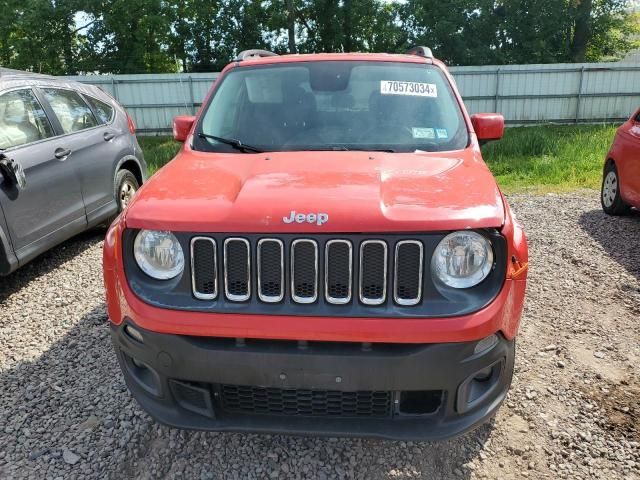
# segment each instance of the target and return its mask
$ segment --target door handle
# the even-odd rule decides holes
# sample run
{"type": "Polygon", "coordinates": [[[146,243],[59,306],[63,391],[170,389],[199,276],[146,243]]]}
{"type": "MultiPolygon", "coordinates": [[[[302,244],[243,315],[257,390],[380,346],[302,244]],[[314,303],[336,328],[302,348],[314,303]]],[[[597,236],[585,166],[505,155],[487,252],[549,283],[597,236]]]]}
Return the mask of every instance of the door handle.
{"type": "Polygon", "coordinates": [[[54,154],[57,159],[63,160],[71,154],[71,150],[67,149],[59,148],[57,148],[54,154]]]}
{"type": "Polygon", "coordinates": [[[103,137],[105,141],[109,141],[115,138],[115,134],[112,132],[105,132],[103,135],[103,137]]]}

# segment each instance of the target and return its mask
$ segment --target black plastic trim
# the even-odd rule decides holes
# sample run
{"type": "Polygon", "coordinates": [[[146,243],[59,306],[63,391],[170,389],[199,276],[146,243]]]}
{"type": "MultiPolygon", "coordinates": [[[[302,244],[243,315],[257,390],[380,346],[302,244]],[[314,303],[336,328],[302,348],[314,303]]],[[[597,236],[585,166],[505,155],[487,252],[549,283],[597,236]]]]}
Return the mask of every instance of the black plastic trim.
{"type": "Polygon", "coordinates": [[[484,423],[494,415],[506,396],[512,378],[515,354],[515,341],[508,341],[498,333],[498,343],[480,353],[473,353],[477,342],[405,345],[393,344],[373,344],[370,349],[361,344],[334,342],[310,342],[302,349],[297,342],[259,340],[243,343],[221,338],[193,337],[156,333],[136,327],[144,337],[144,343],[134,342],[123,332],[128,320],[120,326],[112,325],[111,334],[127,385],[135,398],[148,413],[162,423],[181,428],[201,430],[257,432],[291,434],[371,437],[408,440],[442,440],[462,434],[484,423]],[[389,417],[341,417],[240,413],[226,411],[216,392],[221,383],[269,388],[335,390],[348,392],[363,391],[391,391],[394,399],[400,400],[403,392],[443,391],[440,404],[421,413],[412,409],[408,412],[395,405],[389,417]],[[464,411],[458,410],[457,396],[469,377],[496,363],[503,364],[487,392],[471,403],[466,402],[464,411]],[[153,395],[131,375],[123,360],[128,356],[150,366],[158,374],[161,395],[153,395]],[[210,392],[212,402],[204,408],[193,408],[174,396],[170,382],[177,381],[196,386],[198,393],[210,392]]]}

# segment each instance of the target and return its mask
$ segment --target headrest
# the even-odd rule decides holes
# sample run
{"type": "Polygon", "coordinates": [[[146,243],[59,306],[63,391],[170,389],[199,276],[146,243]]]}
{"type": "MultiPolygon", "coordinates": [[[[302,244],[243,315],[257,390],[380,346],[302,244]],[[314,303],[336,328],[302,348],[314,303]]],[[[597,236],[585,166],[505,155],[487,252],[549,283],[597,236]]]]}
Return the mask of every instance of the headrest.
{"type": "Polygon", "coordinates": [[[4,102],[0,101],[0,117],[4,122],[19,123],[23,122],[25,120],[26,114],[24,103],[21,100],[13,98],[14,99],[8,99],[4,102]]]}

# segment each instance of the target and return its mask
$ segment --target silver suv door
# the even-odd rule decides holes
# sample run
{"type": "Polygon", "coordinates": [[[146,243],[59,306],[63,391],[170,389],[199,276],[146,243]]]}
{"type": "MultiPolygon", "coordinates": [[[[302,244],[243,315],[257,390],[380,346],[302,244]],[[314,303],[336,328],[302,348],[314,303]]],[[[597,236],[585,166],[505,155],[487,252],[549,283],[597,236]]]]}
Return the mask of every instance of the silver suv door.
{"type": "Polygon", "coordinates": [[[26,187],[21,190],[4,176],[0,176],[0,199],[5,215],[13,247],[17,257],[22,263],[49,247],[83,230],[87,224],[79,182],[71,166],[67,162],[66,147],[62,138],[56,137],[54,128],[32,88],[21,88],[0,93],[0,148],[5,156],[19,163],[25,172],[26,187]]]}
{"type": "MultiPolygon", "coordinates": [[[[116,162],[128,152],[122,148],[122,133],[111,121],[116,112],[103,112],[90,108],[85,97],[76,91],[57,87],[43,87],[38,89],[45,101],[50,107],[60,126],[67,146],[71,151],[68,161],[73,167],[79,179],[88,219],[92,220],[96,214],[111,206],[115,212],[114,182],[116,162]],[[101,115],[109,115],[108,121],[104,121],[101,115]]],[[[130,146],[128,139],[124,136],[125,148],[130,146]]]]}

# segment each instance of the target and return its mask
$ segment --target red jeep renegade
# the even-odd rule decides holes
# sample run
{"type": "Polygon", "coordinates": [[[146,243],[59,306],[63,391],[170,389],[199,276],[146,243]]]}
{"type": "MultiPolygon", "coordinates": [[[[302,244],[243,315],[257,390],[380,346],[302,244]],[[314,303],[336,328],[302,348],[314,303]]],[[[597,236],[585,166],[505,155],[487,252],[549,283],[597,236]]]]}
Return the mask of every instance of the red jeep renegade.
{"type": "Polygon", "coordinates": [[[184,144],[178,156],[148,181],[109,230],[104,247],[104,271],[113,342],[128,387],[145,410],[164,424],[191,429],[368,436],[401,439],[442,439],[466,432],[494,415],[508,392],[514,367],[515,339],[523,306],[528,258],[526,238],[481,156],[480,143],[502,137],[504,118],[494,114],[468,115],[450,73],[425,47],[418,47],[403,55],[371,54],[326,54],[278,56],[266,51],[245,51],[219,76],[197,117],[177,117],[173,135],[184,144]]]}

